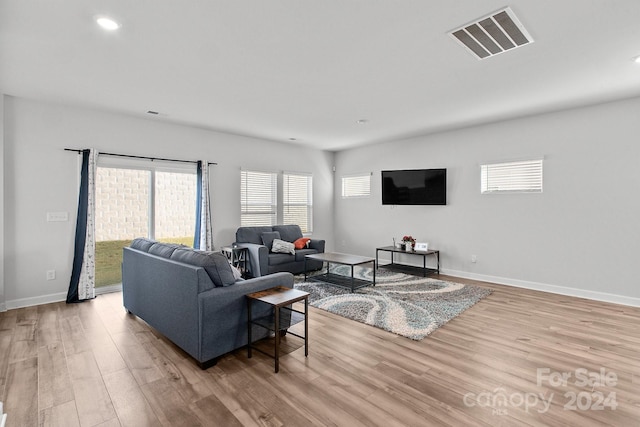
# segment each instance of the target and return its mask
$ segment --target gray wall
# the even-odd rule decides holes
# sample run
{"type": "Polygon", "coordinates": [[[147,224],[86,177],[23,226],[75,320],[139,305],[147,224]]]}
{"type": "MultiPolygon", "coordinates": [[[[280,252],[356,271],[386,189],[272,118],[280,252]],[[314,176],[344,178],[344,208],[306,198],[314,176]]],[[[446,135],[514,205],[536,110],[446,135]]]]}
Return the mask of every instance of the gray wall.
{"type": "Polygon", "coordinates": [[[56,105],[5,96],[4,186],[5,221],[3,241],[5,249],[5,296],[7,308],[37,304],[64,299],[70,278],[79,180],[79,156],[63,148],[95,148],[100,151],[183,159],[200,159],[219,163],[210,167],[214,242],[218,247],[232,242],[240,222],[240,168],[274,171],[299,171],[313,173],[314,195],[314,237],[326,238],[329,250],[333,241],[333,153],[298,147],[290,144],[249,138],[167,123],[153,119],[140,118],[56,105]],[[46,212],[69,212],[69,222],[46,222],[46,212]],[[57,270],[57,280],[46,281],[46,270],[57,270]]]}
{"type": "Polygon", "coordinates": [[[628,100],[503,122],[339,152],[336,156],[335,236],[337,250],[373,256],[376,246],[392,244],[392,238],[408,234],[441,250],[441,261],[445,272],[454,275],[640,306],[640,280],[634,266],[640,253],[640,227],[636,224],[640,214],[640,119],[640,97],[628,100]],[[448,206],[381,206],[381,169],[435,168],[444,167],[448,170],[448,206]],[[480,165],[485,162],[519,159],[544,156],[544,193],[538,194],[480,195],[480,165]],[[372,197],[366,199],[343,199],[339,198],[341,175],[372,171],[372,197]],[[471,263],[471,254],[477,255],[477,263],[471,263]]]}

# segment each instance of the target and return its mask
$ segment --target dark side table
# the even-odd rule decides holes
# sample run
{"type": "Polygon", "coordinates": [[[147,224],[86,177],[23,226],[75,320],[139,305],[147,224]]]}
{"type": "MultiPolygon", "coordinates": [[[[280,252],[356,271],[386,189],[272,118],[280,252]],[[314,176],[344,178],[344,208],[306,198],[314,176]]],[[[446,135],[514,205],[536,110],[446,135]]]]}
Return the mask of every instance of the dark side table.
{"type": "Polygon", "coordinates": [[[308,357],[308,299],[309,293],[302,291],[285,287],[279,286],[273,288],[248,294],[246,295],[248,312],[248,358],[252,358],[252,348],[276,359],[275,360],[275,373],[279,373],[279,355],[281,335],[291,326],[304,321],[304,336],[288,331],[288,334],[304,339],[305,351],[305,357],[308,357]],[[252,337],[252,325],[257,325],[265,328],[273,332],[275,336],[275,351],[273,355],[253,346],[252,337]],[[252,316],[252,304],[257,301],[271,305],[274,311],[269,315],[253,319],[252,316]],[[299,301],[304,301],[304,312],[293,309],[292,304],[299,301]]]}
{"type": "Polygon", "coordinates": [[[380,268],[385,268],[410,274],[418,274],[425,277],[430,274],[440,274],[440,263],[439,250],[430,249],[425,251],[419,250],[415,250],[407,251],[399,249],[394,246],[376,247],[376,265],[380,268]],[[394,253],[416,256],[421,256],[423,261],[422,267],[416,267],[411,265],[395,262],[394,261],[394,253]],[[378,261],[379,251],[391,252],[391,263],[380,265],[378,261]],[[426,264],[427,257],[432,255],[435,257],[436,267],[434,268],[428,268],[426,264]]]}

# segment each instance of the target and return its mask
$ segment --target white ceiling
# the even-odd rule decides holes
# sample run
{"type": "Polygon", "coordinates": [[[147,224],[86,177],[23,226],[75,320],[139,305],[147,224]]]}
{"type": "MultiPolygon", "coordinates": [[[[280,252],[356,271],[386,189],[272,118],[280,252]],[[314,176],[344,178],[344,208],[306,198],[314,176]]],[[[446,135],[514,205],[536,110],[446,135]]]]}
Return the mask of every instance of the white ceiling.
{"type": "Polygon", "coordinates": [[[491,0],[230,0],[226,1],[196,0],[0,0],[0,91],[9,95],[100,109],[280,141],[332,150],[408,137],[531,114],[640,95],[640,66],[631,60],[640,53],[640,0],[514,0],[509,3],[491,0]],[[479,62],[446,33],[509,5],[536,42],[479,62]],[[95,14],[109,14],[123,25],[115,34],[103,31],[93,22],[95,14]],[[158,117],[147,114],[148,109],[160,112],[158,117]],[[357,119],[369,119],[368,124],[358,124],[357,119]]]}

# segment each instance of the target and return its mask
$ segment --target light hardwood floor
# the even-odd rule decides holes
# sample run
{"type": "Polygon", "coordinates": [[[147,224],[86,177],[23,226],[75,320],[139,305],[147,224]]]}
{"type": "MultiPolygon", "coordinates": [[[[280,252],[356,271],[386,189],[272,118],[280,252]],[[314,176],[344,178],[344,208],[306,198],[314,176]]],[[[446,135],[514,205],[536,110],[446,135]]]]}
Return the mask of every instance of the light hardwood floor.
{"type": "Polygon", "coordinates": [[[305,359],[302,340],[287,336],[279,374],[273,374],[273,360],[257,352],[250,360],[243,349],[223,357],[217,365],[202,372],[190,358],[134,316],[125,314],[120,293],[107,294],[81,304],[55,303],[0,313],[0,398],[8,415],[8,426],[237,426],[296,426],[319,425],[356,426],[427,426],[431,425],[634,426],[640,425],[640,309],[441,276],[445,279],[488,286],[495,292],[421,341],[414,341],[316,309],[310,309],[310,355],[305,359]],[[583,384],[587,375],[603,381],[604,385],[583,384]],[[563,374],[570,375],[565,384],[553,382],[563,374]],[[538,369],[546,369],[547,376],[538,375],[538,369]]]}

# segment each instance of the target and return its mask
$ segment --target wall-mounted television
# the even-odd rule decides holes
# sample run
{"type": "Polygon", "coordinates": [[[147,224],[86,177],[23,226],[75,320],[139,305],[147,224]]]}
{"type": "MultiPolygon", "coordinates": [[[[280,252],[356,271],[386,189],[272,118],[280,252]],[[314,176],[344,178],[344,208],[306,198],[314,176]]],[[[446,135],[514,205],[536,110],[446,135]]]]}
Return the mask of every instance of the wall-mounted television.
{"type": "Polygon", "coordinates": [[[382,178],[382,205],[446,205],[446,169],[440,169],[387,170],[381,172],[382,178]]]}

